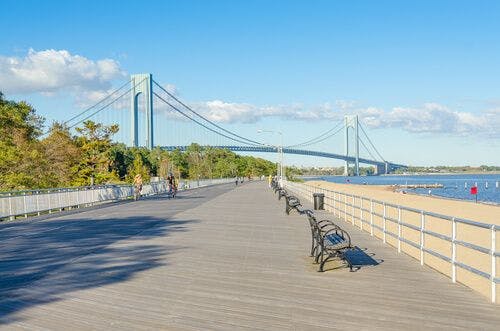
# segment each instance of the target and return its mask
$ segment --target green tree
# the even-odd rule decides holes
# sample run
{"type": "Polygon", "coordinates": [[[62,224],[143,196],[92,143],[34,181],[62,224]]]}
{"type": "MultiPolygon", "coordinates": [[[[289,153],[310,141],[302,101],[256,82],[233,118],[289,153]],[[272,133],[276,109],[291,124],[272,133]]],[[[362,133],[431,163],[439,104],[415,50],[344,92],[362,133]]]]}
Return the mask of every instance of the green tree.
{"type": "Polygon", "coordinates": [[[72,136],[67,126],[59,123],[54,123],[51,128],[48,136],[41,141],[45,154],[45,158],[50,166],[46,171],[46,175],[52,187],[57,186],[67,186],[71,184],[73,178],[72,171],[78,164],[81,157],[81,151],[77,145],[76,138],[72,136]]]}
{"type": "Polygon", "coordinates": [[[148,182],[150,179],[150,172],[147,166],[144,164],[143,157],[140,153],[136,151],[132,165],[129,167],[127,175],[127,181],[129,182],[133,182],[134,177],[139,174],[141,175],[143,182],[148,182]]]}
{"type": "Polygon", "coordinates": [[[88,120],[83,123],[83,127],[75,129],[80,135],[77,139],[77,144],[81,151],[81,156],[80,161],[74,169],[75,176],[73,182],[76,185],[89,185],[106,183],[119,181],[119,176],[116,172],[112,170],[110,157],[112,144],[111,137],[119,130],[118,125],[105,126],[105,125],[88,120]]]}
{"type": "Polygon", "coordinates": [[[44,119],[36,114],[34,109],[27,103],[23,101],[20,102],[8,101],[3,98],[3,94],[0,91],[0,189],[6,190],[35,188],[46,187],[49,183],[43,173],[47,166],[42,147],[37,140],[41,133],[44,119]]]}

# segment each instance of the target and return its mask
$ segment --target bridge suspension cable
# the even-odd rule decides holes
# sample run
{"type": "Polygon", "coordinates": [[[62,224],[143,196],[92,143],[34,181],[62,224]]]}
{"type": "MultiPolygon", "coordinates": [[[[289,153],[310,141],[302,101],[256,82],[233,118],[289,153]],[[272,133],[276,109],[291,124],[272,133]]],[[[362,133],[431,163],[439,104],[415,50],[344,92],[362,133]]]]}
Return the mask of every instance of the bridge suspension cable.
{"type": "Polygon", "coordinates": [[[316,144],[330,138],[340,132],[344,127],[343,122],[340,122],[332,128],[318,136],[312,139],[310,139],[302,143],[288,146],[285,147],[289,148],[300,147],[304,147],[316,144]],[[330,134],[330,132],[335,131],[333,130],[337,129],[336,131],[330,134]]]}
{"type": "MultiPolygon", "coordinates": [[[[209,130],[230,139],[246,144],[251,145],[257,145],[264,146],[265,144],[239,135],[222,127],[211,121],[202,115],[195,111],[172,94],[155,81],[153,79],[153,83],[163,91],[171,98],[177,102],[189,111],[213,126],[239,139],[237,140],[231,138],[221,133],[216,130],[209,130]],[[240,139],[245,141],[238,140],[240,139]]],[[[175,108],[169,103],[157,95],[159,94],[153,93],[158,97],[165,102],[170,106],[176,110],[180,111],[175,108]]],[[[188,118],[203,126],[208,129],[208,128],[190,117],[188,118]]],[[[185,114],[181,112],[183,115],[185,114]]]]}
{"type": "Polygon", "coordinates": [[[373,160],[377,160],[376,159],[369,149],[367,147],[364,142],[360,137],[359,140],[359,141],[364,148],[367,152],[372,158],[373,160]]]}
{"type": "Polygon", "coordinates": [[[163,98],[155,92],[152,93],[159,99],[165,103],[177,112],[188,119],[194,122],[208,130],[219,135],[229,139],[243,144],[257,146],[263,145],[263,144],[256,143],[258,144],[253,143],[249,143],[224,134],[216,130],[209,127],[197,120],[184,113],[184,112],[179,109],[163,98]]]}
{"type": "Polygon", "coordinates": [[[362,132],[367,139],[369,143],[376,153],[380,158],[383,162],[387,162],[386,161],[381,155],[378,151],[377,149],[369,137],[361,124],[359,125],[360,127],[362,132]]]}
{"type": "Polygon", "coordinates": [[[145,79],[144,79],[128,89],[110,102],[100,108],[84,118],[75,123],[68,127],[70,129],[78,125],[92,117],[99,113],[110,106],[111,105],[127,94],[134,88],[138,85],[142,83],[145,79]]]}
{"type": "MultiPolygon", "coordinates": [[[[122,90],[125,86],[131,82],[131,79],[107,95],[96,103],[74,116],[67,120],[62,123],[63,126],[82,116],[98,106],[103,103],[117,93],[122,90]]],[[[122,97],[131,91],[132,87],[126,91],[115,98],[113,100],[79,121],[69,126],[68,125],[68,130],[80,124],[86,120],[92,117],[108,107],[114,103],[122,97]]],[[[44,136],[51,132],[51,128],[41,135],[44,136]]]]}
{"type": "MultiPolygon", "coordinates": [[[[90,111],[110,98],[121,90],[128,84],[132,81],[130,80],[121,85],[121,86],[110,93],[96,103],[69,119],[62,123],[64,125],[74,120],[90,111]]],[[[119,98],[122,96],[119,96],[115,101],[119,98]]],[[[130,89],[126,92],[130,91],[130,89]]]]}

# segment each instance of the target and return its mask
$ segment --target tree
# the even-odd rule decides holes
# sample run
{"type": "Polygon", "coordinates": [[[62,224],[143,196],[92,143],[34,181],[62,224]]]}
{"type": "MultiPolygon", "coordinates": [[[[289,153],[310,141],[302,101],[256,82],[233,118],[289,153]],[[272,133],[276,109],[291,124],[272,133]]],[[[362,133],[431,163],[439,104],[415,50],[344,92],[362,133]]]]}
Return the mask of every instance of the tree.
{"type": "Polygon", "coordinates": [[[8,101],[3,98],[3,94],[0,91],[0,189],[4,190],[38,188],[48,186],[47,178],[43,173],[43,169],[46,169],[47,165],[42,148],[37,140],[41,133],[44,119],[36,114],[34,109],[30,105],[23,101],[20,102],[8,101]]]}
{"type": "Polygon", "coordinates": [[[129,167],[127,175],[127,181],[132,182],[133,182],[135,176],[139,174],[144,182],[148,182],[150,179],[150,174],[149,169],[145,166],[142,155],[138,152],[135,153],[132,165],[129,167]]]}
{"type": "Polygon", "coordinates": [[[81,156],[81,151],[77,145],[76,138],[72,136],[67,126],[56,122],[51,127],[49,135],[40,142],[44,148],[45,158],[50,166],[47,170],[46,176],[50,181],[50,186],[67,186],[71,184],[72,180],[72,171],[77,166],[81,156]]]}
{"type": "Polygon", "coordinates": [[[81,158],[79,163],[75,168],[75,177],[73,181],[74,185],[90,185],[110,182],[119,181],[119,177],[117,173],[112,171],[110,159],[112,142],[111,137],[119,130],[118,125],[105,126],[105,125],[88,120],[83,123],[83,127],[75,129],[80,135],[77,139],[77,144],[81,151],[81,158]]]}

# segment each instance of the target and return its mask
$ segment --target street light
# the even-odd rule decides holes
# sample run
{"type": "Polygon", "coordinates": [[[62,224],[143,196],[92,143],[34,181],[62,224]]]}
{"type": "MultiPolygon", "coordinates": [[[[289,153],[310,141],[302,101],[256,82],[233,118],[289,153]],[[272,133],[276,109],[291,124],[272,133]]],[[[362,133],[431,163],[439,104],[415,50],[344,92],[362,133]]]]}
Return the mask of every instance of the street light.
{"type": "Polygon", "coordinates": [[[276,149],[278,153],[280,161],[280,166],[278,170],[278,174],[279,182],[280,186],[283,187],[283,142],[283,136],[282,132],[278,131],[268,130],[260,130],[260,129],[256,131],[259,133],[276,133],[280,135],[280,146],[275,146],[276,149]]]}

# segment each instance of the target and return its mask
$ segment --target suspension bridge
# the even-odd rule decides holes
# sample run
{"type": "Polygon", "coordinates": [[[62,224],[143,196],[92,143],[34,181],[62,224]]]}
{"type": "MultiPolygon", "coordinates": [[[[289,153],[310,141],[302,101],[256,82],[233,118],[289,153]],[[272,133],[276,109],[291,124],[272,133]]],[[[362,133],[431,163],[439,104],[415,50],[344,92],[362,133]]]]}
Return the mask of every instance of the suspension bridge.
{"type": "Polygon", "coordinates": [[[94,104],[75,116],[63,123],[72,128],[90,119],[105,124],[119,124],[121,136],[117,139],[134,147],[144,146],[150,149],[157,147],[170,151],[177,150],[186,150],[191,143],[197,143],[203,146],[227,149],[236,152],[265,153],[282,153],[334,159],[344,161],[344,174],[349,175],[349,169],[353,166],[352,174],[360,175],[360,164],[374,166],[374,174],[387,174],[399,168],[405,168],[405,165],[387,161],[380,153],[368,135],[357,115],[346,116],[326,131],[314,137],[292,145],[267,143],[248,137],[222,126],[196,110],[155,80],[151,74],[133,74],[129,80],[94,104]],[[130,110],[129,114],[119,110],[130,110]],[[125,104],[128,97],[130,104],[125,104]]]}
{"type": "MultiPolygon", "coordinates": [[[[368,209],[362,197],[345,194],[343,199],[330,194],[334,209],[313,211],[318,220],[330,219],[350,233],[354,247],[350,252],[357,272],[351,272],[338,261],[331,261],[325,273],[318,273],[310,257],[311,237],[309,222],[295,212],[287,216],[265,181],[248,181],[238,186],[220,179],[181,192],[172,200],[154,185],[148,185],[151,195],[137,201],[126,199],[133,187],[125,186],[64,190],[0,197],[0,205],[11,213],[17,202],[23,203],[22,214],[43,211],[50,214],[14,222],[0,222],[2,241],[0,248],[0,328],[15,329],[86,330],[90,329],[137,330],[256,330],[369,329],[392,330],[423,328],[428,330],[457,329],[497,330],[500,323],[498,307],[465,286],[457,286],[454,282],[468,282],[481,276],[479,292],[484,294],[484,281],[490,286],[492,303],[497,296],[496,258],[500,256],[495,245],[497,226],[394,205],[373,199],[368,209]],[[465,241],[465,225],[485,230],[491,249],[465,241]],[[438,260],[439,271],[452,269],[452,281],[430,268],[438,260]],[[452,249],[438,250],[435,238],[453,243],[452,249]],[[484,254],[481,260],[462,253],[471,249],[484,254]],[[445,230],[439,226],[445,219],[454,222],[445,230]],[[414,253],[420,255],[420,261],[413,260],[414,253]]],[[[360,162],[386,172],[402,166],[383,159],[356,116],[348,116],[321,135],[293,145],[270,145],[225,128],[204,116],[156,82],[149,75],[137,75],[94,105],[63,123],[71,129],[90,119],[103,124],[119,124],[122,136],[116,140],[127,141],[130,146],[185,150],[190,142],[242,152],[278,152],[343,160],[347,171],[352,164],[357,175],[360,162]],[[339,139],[344,139],[344,154],[324,147],[343,146],[339,139]],[[129,96],[130,114],[119,110],[129,108],[123,102],[129,96]]],[[[287,183],[287,190],[301,192],[304,208],[310,208],[311,193],[298,184],[287,183]]]]}

